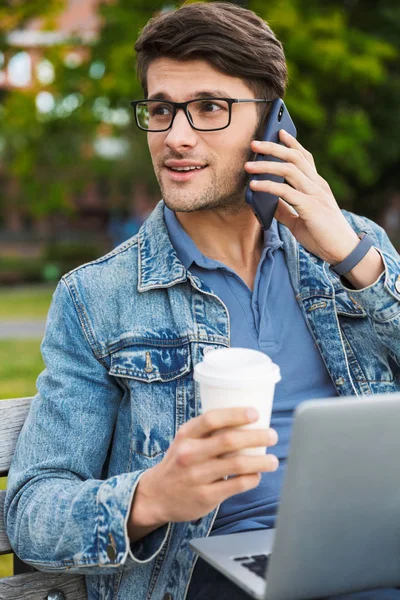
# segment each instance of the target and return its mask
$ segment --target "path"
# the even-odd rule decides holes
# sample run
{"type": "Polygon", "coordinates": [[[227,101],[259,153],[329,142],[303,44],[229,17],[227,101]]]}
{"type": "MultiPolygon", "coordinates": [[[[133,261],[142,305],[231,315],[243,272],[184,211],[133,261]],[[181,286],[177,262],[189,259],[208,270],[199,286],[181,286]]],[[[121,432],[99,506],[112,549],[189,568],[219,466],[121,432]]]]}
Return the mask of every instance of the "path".
{"type": "Polygon", "coordinates": [[[21,339],[25,338],[36,339],[42,339],[44,334],[45,326],[45,320],[41,319],[30,319],[26,320],[22,319],[9,319],[5,320],[0,320],[0,339],[21,339]]]}

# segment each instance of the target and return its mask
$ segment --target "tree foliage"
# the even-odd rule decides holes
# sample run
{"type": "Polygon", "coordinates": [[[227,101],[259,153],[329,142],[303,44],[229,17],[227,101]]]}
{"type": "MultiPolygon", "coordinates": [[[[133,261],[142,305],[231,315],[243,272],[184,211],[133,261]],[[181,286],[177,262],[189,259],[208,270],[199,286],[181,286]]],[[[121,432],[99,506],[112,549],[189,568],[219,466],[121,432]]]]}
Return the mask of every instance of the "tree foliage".
{"type": "MultiPolygon", "coordinates": [[[[100,5],[103,25],[98,40],[90,46],[84,44],[78,37],[42,50],[42,56],[51,63],[54,70],[54,81],[44,85],[36,79],[30,88],[3,92],[0,107],[0,176],[3,191],[0,197],[0,208],[10,201],[29,217],[38,218],[55,213],[69,213],[74,211],[74,199],[83,192],[90,181],[99,182],[107,201],[118,206],[126,205],[132,200],[132,182],[144,177],[151,189],[156,187],[143,138],[132,123],[129,102],[137,94],[138,88],[134,73],[133,43],[140,29],[154,13],[157,5],[141,9],[136,3],[134,9],[131,2],[122,1],[111,5],[100,5]],[[115,144],[121,138],[128,151],[114,160],[103,158],[94,151],[95,144],[105,140],[115,144]],[[54,100],[54,108],[46,113],[39,113],[35,102],[40,92],[50,92],[54,100]]],[[[62,0],[52,3],[35,2],[35,13],[28,9],[27,3],[21,2],[21,12],[8,22],[6,18],[7,11],[0,12],[1,23],[20,27],[34,14],[48,24],[57,17],[56,8],[63,9],[62,0]]],[[[9,57],[23,49],[7,45],[7,38],[3,35],[3,51],[9,57]]]]}
{"type": "Polygon", "coordinates": [[[38,17],[43,18],[45,28],[52,28],[55,22],[54,20],[65,6],[65,0],[47,0],[44,4],[42,0],[4,0],[0,6],[0,50],[7,49],[7,42],[6,37],[9,32],[23,28],[29,21],[38,17]]]}
{"type": "Polygon", "coordinates": [[[330,0],[321,3],[314,0],[270,0],[267,8],[262,0],[251,0],[250,5],[255,11],[266,19],[284,44],[289,66],[290,83],[287,95],[288,106],[298,127],[300,140],[314,155],[320,172],[329,182],[342,205],[377,217],[382,207],[382,201],[389,186],[399,186],[397,168],[400,158],[400,147],[398,143],[400,128],[397,106],[400,96],[399,40],[400,28],[400,9],[387,0],[376,3],[330,0]],[[376,189],[380,191],[380,196],[375,194],[376,189]]]}
{"type": "MultiPolygon", "coordinates": [[[[46,84],[35,81],[31,88],[4,93],[0,105],[0,176],[3,190],[17,178],[19,189],[13,191],[13,200],[33,217],[61,211],[73,211],[75,195],[82,193],[89,180],[101,181],[110,207],[131,202],[133,182],[142,179],[153,190],[157,190],[148,154],[145,134],[136,130],[128,101],[143,94],[135,78],[133,44],[140,30],[150,17],[159,11],[171,8],[165,0],[153,0],[152,5],[142,0],[117,0],[100,4],[102,27],[97,41],[86,47],[78,61],[68,59],[80,46],[79,38],[43,50],[43,56],[52,63],[55,73],[54,82],[46,84]],[[93,150],[102,139],[125,144],[126,152],[112,160],[101,157],[93,150]],[[47,113],[38,113],[36,105],[37,94],[44,91],[53,94],[54,108],[47,113]]],[[[320,172],[329,182],[341,205],[373,217],[379,216],[390,189],[399,188],[400,130],[398,104],[400,97],[400,6],[390,0],[371,3],[353,0],[270,0],[248,0],[248,6],[268,21],[284,45],[289,67],[290,81],[286,101],[297,126],[301,143],[313,153],[320,172]]],[[[47,27],[52,27],[64,0],[37,0],[11,1],[0,9],[0,48],[8,57],[19,49],[7,45],[6,31],[21,27],[32,17],[42,16],[47,27]]],[[[0,210],[6,199],[4,192],[0,197],[0,210]]]]}

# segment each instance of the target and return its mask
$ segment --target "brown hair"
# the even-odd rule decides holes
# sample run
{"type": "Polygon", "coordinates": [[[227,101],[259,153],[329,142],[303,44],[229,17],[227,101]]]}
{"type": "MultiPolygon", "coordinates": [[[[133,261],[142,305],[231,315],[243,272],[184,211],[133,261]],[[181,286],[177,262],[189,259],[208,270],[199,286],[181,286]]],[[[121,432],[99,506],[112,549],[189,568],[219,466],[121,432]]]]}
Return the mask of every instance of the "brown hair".
{"type": "Polygon", "coordinates": [[[250,10],[225,2],[217,2],[205,3],[200,2],[181,6],[175,10],[163,13],[149,21],[143,29],[135,45],[137,56],[137,75],[147,98],[147,74],[150,63],[161,56],[184,61],[198,59],[206,60],[215,68],[226,74],[241,78],[249,87],[257,97],[273,99],[284,96],[287,82],[287,68],[282,44],[277,39],[267,23],[250,10]]]}

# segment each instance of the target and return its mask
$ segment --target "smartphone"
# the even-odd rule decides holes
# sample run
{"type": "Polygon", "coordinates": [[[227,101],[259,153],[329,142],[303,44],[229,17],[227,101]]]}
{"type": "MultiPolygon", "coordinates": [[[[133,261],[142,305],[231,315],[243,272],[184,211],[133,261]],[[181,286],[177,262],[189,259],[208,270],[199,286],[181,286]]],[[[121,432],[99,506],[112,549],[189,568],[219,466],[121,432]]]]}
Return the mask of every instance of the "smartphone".
{"type": "MultiPolygon", "coordinates": [[[[279,98],[273,102],[271,109],[261,141],[271,141],[277,143],[281,143],[279,140],[279,130],[283,129],[295,137],[297,137],[297,133],[296,128],[282,99],[279,98]]],[[[245,197],[246,202],[251,206],[255,214],[263,229],[268,230],[271,226],[272,222],[277,206],[279,198],[270,193],[259,191],[253,191],[248,183],[246,188],[245,197]]],[[[268,180],[283,183],[284,179],[283,177],[270,174],[259,174],[252,175],[250,180],[268,180]]],[[[268,155],[256,154],[255,161],[269,161],[282,162],[281,159],[268,155]]]]}

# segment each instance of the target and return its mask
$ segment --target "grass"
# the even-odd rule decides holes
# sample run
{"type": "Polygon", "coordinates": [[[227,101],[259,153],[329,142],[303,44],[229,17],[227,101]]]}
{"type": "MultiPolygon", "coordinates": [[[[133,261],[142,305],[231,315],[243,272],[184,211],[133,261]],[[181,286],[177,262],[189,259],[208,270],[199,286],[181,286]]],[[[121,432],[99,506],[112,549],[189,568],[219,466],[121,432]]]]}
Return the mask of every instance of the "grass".
{"type": "Polygon", "coordinates": [[[0,289],[0,319],[45,319],[48,311],[54,290],[54,285],[46,286],[11,288],[0,289]]]}
{"type": "Polygon", "coordinates": [[[21,340],[0,340],[0,399],[15,398],[35,395],[36,391],[35,384],[37,377],[44,367],[43,361],[40,352],[40,340],[33,339],[21,340]]]}

